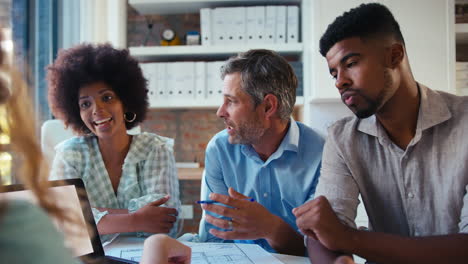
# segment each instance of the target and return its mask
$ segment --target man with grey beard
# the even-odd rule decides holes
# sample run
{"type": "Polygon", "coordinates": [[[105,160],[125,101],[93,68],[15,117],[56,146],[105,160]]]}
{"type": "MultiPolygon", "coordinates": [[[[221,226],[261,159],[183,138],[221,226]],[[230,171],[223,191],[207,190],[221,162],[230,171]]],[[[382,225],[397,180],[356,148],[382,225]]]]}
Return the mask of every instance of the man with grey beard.
{"type": "Polygon", "coordinates": [[[292,209],[313,198],[319,175],[324,140],[315,131],[291,118],[296,96],[297,79],[289,63],[276,53],[268,50],[250,50],[228,60],[221,70],[221,76],[224,83],[223,88],[224,100],[217,112],[218,117],[224,119],[226,129],[214,136],[207,146],[204,176],[202,180],[202,206],[204,213],[200,225],[199,235],[201,240],[207,242],[218,242],[222,241],[258,244],[270,252],[299,255],[305,254],[302,236],[298,232],[292,209]]]}
{"type": "Polygon", "coordinates": [[[380,263],[468,263],[468,140],[468,97],[461,97],[433,90],[417,82],[412,75],[404,40],[397,22],[387,7],[371,2],[352,9],[336,19],[327,29],[320,41],[320,52],[327,60],[329,71],[336,81],[335,85],[341,95],[342,101],[357,115],[340,120],[329,128],[327,141],[324,148],[321,176],[318,186],[315,199],[294,210],[300,230],[306,235],[310,261],[315,264],[332,263],[336,257],[343,263],[353,263],[349,255],[356,254],[370,261],[380,263]],[[360,194],[369,217],[369,231],[358,230],[354,221],[360,194]]]}

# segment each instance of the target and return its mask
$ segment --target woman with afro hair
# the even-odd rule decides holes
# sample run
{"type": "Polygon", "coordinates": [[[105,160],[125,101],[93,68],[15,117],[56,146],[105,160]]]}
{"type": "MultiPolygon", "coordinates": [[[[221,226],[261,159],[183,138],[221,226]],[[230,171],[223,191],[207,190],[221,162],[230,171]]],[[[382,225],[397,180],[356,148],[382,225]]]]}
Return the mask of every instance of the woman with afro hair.
{"type": "Polygon", "coordinates": [[[51,179],[81,178],[85,184],[102,241],[109,240],[121,233],[135,232],[152,233],[169,233],[175,237],[177,229],[177,212],[180,206],[178,180],[175,165],[172,140],[152,133],[143,133],[131,136],[126,132],[144,120],[148,109],[147,82],[136,60],[130,56],[128,50],[115,49],[109,44],[92,45],[82,44],[72,48],[60,51],[56,60],[47,70],[49,104],[54,116],[60,119],[75,132],[76,136],[57,145],[55,158],[52,166],[51,179]]]}

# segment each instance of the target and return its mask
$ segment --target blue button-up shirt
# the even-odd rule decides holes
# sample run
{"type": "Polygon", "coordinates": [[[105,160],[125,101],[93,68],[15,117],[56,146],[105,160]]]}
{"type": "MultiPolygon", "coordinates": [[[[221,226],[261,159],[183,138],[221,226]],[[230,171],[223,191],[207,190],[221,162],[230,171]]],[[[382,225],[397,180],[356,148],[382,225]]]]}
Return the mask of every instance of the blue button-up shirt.
{"type": "MultiPolygon", "coordinates": [[[[308,200],[313,199],[320,172],[321,159],[324,140],[317,132],[302,124],[291,119],[289,129],[278,148],[266,161],[262,160],[251,145],[232,144],[228,143],[228,134],[226,130],[221,131],[212,138],[206,149],[205,170],[202,181],[201,199],[208,199],[210,193],[218,193],[228,195],[228,188],[233,187],[236,191],[253,198],[274,214],[280,217],[294,229],[298,231],[292,209],[303,204],[308,200]]],[[[205,221],[205,211],[200,224],[199,235],[202,242],[222,242],[223,240],[212,235],[208,231],[214,226],[205,221]]],[[[244,243],[256,243],[271,252],[275,252],[264,238],[253,241],[234,241],[244,243]]]]}

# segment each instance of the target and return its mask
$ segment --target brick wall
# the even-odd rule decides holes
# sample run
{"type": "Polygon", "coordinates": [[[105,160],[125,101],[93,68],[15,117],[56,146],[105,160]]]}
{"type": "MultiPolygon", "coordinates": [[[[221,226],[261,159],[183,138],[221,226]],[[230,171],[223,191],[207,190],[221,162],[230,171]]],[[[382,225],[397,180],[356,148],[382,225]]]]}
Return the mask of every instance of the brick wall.
{"type": "Polygon", "coordinates": [[[146,120],[142,125],[142,130],[159,134],[160,135],[175,139],[174,146],[175,157],[177,162],[199,162],[203,168],[204,164],[204,154],[207,143],[216,133],[225,128],[222,120],[216,116],[216,109],[182,109],[172,110],[154,109],[149,112],[146,120]]]}

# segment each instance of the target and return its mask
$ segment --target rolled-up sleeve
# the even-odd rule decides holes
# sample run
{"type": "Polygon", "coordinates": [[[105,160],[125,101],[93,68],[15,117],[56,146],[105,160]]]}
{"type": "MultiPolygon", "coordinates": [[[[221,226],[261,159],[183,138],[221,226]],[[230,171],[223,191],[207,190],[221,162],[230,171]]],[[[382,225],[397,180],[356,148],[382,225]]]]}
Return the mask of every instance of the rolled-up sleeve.
{"type": "Polygon", "coordinates": [[[324,196],[328,199],[333,209],[342,222],[351,227],[356,228],[355,220],[357,212],[357,207],[359,203],[359,189],[354,179],[333,139],[329,137],[325,143],[322,161],[321,175],[319,181],[316,192],[315,197],[324,196]]]}
{"type": "MultiPolygon", "coordinates": [[[[169,194],[171,198],[169,200],[164,206],[170,207],[174,208],[180,212],[181,204],[179,194],[179,184],[172,145],[169,141],[155,148],[150,152],[139,177],[139,184],[143,195],[139,197],[131,199],[128,204],[128,208],[129,212],[134,212],[147,204],[162,198],[169,194]]],[[[176,237],[179,225],[179,217],[176,223],[170,233],[171,236],[176,237]]]]}

